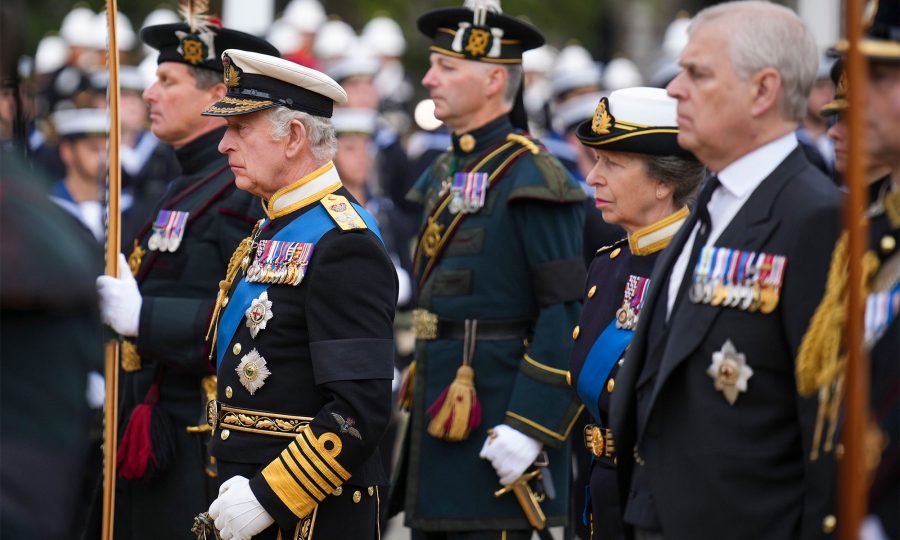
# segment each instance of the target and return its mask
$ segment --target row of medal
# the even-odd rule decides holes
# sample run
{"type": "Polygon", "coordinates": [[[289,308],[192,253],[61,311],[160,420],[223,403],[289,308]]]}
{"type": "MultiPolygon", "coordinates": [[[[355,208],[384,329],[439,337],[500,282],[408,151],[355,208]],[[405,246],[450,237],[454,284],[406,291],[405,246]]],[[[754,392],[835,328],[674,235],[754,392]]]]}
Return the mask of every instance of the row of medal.
{"type": "Polygon", "coordinates": [[[689,291],[689,298],[692,303],[735,308],[767,314],[773,312],[778,303],[787,260],[786,256],[752,252],[713,246],[705,246],[701,252],[695,268],[692,282],[689,291]]]}
{"type": "Polygon", "coordinates": [[[645,294],[650,282],[649,278],[634,275],[630,275],[626,287],[621,307],[616,312],[616,329],[635,330],[643,304],[645,294]]]}
{"type": "Polygon", "coordinates": [[[488,173],[480,172],[459,172],[454,175],[451,186],[452,194],[452,198],[449,207],[451,213],[456,214],[460,212],[467,213],[475,213],[484,206],[486,193],[489,183],[489,177],[488,173]]]}
{"type": "Polygon", "coordinates": [[[189,216],[189,212],[184,211],[166,210],[160,210],[152,225],[153,232],[148,240],[148,247],[150,251],[174,252],[178,249],[182,240],[189,216]]]}
{"type": "Polygon", "coordinates": [[[269,240],[262,240],[257,243],[255,260],[248,266],[246,274],[246,281],[273,284],[299,285],[304,277],[308,263],[313,252],[314,244],[310,243],[269,240]]]}
{"type": "Polygon", "coordinates": [[[900,312],[900,284],[896,284],[892,290],[884,291],[870,294],[867,298],[865,314],[865,343],[871,347],[877,342],[900,312]]]}

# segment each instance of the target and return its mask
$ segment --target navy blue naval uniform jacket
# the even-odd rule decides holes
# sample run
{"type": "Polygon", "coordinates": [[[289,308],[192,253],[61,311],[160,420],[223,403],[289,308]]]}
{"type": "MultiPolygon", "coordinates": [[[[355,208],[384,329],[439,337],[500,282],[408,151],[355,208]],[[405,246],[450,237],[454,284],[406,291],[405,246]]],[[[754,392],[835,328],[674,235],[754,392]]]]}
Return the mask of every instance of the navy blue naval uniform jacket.
{"type": "MultiPolygon", "coordinates": [[[[280,530],[291,535],[283,538],[307,538],[311,530],[317,538],[376,538],[380,486],[388,484],[377,448],[391,416],[391,384],[393,376],[393,318],[397,295],[396,271],[380,239],[368,228],[343,229],[337,223],[317,241],[300,285],[272,284],[266,289],[272,316],[253,338],[243,315],[233,335],[218,335],[217,349],[226,348],[218,369],[217,396],[222,406],[250,411],[236,425],[221,424],[213,433],[213,454],[218,460],[221,482],[235,475],[249,476],[252,492],[276,522],[259,537],[276,538],[280,530]],[[241,382],[239,363],[254,350],[263,357],[270,374],[252,394],[241,382]],[[265,418],[277,423],[280,414],[304,418],[302,430],[277,434],[242,427],[263,427],[265,418]]],[[[259,231],[258,240],[268,240],[291,223],[305,218],[331,196],[341,196],[352,202],[331,163],[277,193],[268,203],[268,215],[274,218],[259,231]]],[[[245,276],[239,272],[230,294],[245,276]]]]}
{"type": "MultiPolygon", "coordinates": [[[[688,214],[687,207],[613,244],[597,250],[589,268],[585,285],[582,310],[570,360],[570,378],[572,386],[576,388],[586,360],[592,348],[608,325],[614,324],[618,309],[622,306],[630,276],[649,278],[660,251],[665,248],[688,214]]],[[[591,460],[589,482],[592,540],[611,540],[624,538],[620,508],[614,457],[604,454],[591,460]]],[[[605,380],[594,382],[602,389],[595,405],[602,417],[589,420],[605,429],[609,427],[609,403],[611,394],[615,391],[615,377],[624,358],[624,354],[614,365],[605,380]]],[[[614,434],[613,441],[606,440],[607,444],[614,444],[614,434]]]]}

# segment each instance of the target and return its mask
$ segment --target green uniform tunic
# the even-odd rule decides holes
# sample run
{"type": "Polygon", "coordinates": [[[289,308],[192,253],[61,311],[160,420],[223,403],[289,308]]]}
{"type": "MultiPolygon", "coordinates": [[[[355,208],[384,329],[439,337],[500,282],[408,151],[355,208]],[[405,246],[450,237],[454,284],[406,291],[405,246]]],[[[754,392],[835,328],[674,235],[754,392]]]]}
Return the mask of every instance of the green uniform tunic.
{"type": "Polygon", "coordinates": [[[493,492],[501,487],[491,463],[478,458],[487,430],[502,422],[542,442],[548,454],[557,497],[542,504],[550,525],[564,524],[567,510],[569,445],[565,440],[580,409],[565,378],[573,328],[578,318],[584,269],[581,251],[584,215],[582,190],[555,158],[513,129],[506,115],[473,132],[454,139],[454,149],[440,156],[416,183],[408,198],[421,202],[428,217],[441,198],[442,185],[457,172],[471,171],[480,163],[479,172],[496,173],[481,210],[463,217],[452,235],[454,214],[445,211],[436,216],[437,228],[425,220],[419,244],[441,246],[434,258],[419,252],[416,261],[417,305],[443,320],[528,321],[527,342],[521,337],[509,339],[478,339],[472,363],[482,414],[481,424],[462,442],[450,442],[428,435],[426,410],[452,381],[463,359],[463,340],[458,338],[418,339],[408,458],[405,516],[410,527],[425,530],[489,530],[530,528],[523,513],[512,494],[496,499],[493,492]]]}

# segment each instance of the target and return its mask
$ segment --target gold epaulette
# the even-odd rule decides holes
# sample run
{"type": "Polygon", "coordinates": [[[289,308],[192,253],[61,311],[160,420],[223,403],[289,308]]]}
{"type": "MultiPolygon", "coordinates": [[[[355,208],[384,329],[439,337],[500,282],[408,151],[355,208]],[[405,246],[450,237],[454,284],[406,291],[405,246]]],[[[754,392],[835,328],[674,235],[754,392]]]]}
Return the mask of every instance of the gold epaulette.
{"type": "Polygon", "coordinates": [[[366,223],[346,197],[334,194],[330,194],[321,199],[320,202],[334,221],[335,221],[342,231],[361,229],[367,229],[366,223]]]}
{"type": "Polygon", "coordinates": [[[514,133],[507,134],[506,140],[510,142],[514,142],[526,147],[532,154],[536,155],[541,151],[537,144],[529,138],[523,135],[514,133]]]}

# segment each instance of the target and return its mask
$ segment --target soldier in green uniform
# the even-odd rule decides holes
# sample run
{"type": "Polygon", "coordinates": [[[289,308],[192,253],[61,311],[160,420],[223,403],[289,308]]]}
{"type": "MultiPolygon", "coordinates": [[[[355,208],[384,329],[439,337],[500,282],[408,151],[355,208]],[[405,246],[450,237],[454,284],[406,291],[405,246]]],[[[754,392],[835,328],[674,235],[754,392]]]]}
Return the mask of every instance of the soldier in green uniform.
{"type": "Polygon", "coordinates": [[[207,433],[201,427],[206,400],[216,384],[206,378],[213,374],[204,341],[219,282],[226,269],[229,256],[261,214],[260,200],[234,187],[234,176],[217,148],[225,129],[222,119],[202,117],[202,111],[227,93],[222,79],[221,51],[231,45],[275,55],[279,52],[268,43],[248,34],[205,24],[200,16],[193,16],[190,22],[146,27],[141,33],[143,42],[159,50],[157,81],[145,91],[153,134],[175,148],[183,174],[172,181],[166,194],[137,236],[127,263],[121,262],[119,279],[103,276],[97,280],[103,320],[124,338],[122,345],[122,380],[119,416],[123,425],[117,458],[120,486],[116,514],[116,538],[192,538],[190,527],[197,508],[205,507],[216,494],[207,485],[215,471],[205,469],[207,433]]]}
{"type": "Polygon", "coordinates": [[[373,540],[379,537],[380,496],[387,483],[377,448],[390,419],[393,370],[393,317],[397,294],[397,276],[373,217],[346,190],[334,165],[335,137],[331,119],[334,104],[347,101],[343,88],[322,73],[272,56],[230,49],[224,53],[228,94],[203,114],[228,118],[228,129],[219,147],[228,156],[238,187],[266,200],[266,216],[234,253],[213,317],[214,355],[218,369],[218,400],[210,403],[208,421],[214,429],[213,448],[223,483],[208,511],[223,540],[255,538],[373,540]]]}
{"type": "Polygon", "coordinates": [[[555,158],[525,133],[525,117],[521,97],[522,51],[540,46],[544,40],[538,29],[502,13],[497,2],[468,2],[465,7],[433,10],[418,18],[418,29],[432,40],[429,70],[422,81],[435,103],[435,114],[452,131],[452,146],[420,177],[408,197],[423,204],[425,213],[415,255],[416,329],[415,375],[407,385],[411,392],[411,417],[406,452],[405,512],[415,538],[529,538],[534,530],[513,494],[495,497],[495,492],[517,480],[539,459],[546,491],[543,508],[548,526],[565,524],[568,509],[569,433],[580,409],[566,381],[566,370],[585,272],[581,251],[585,194],[555,158]]]}

